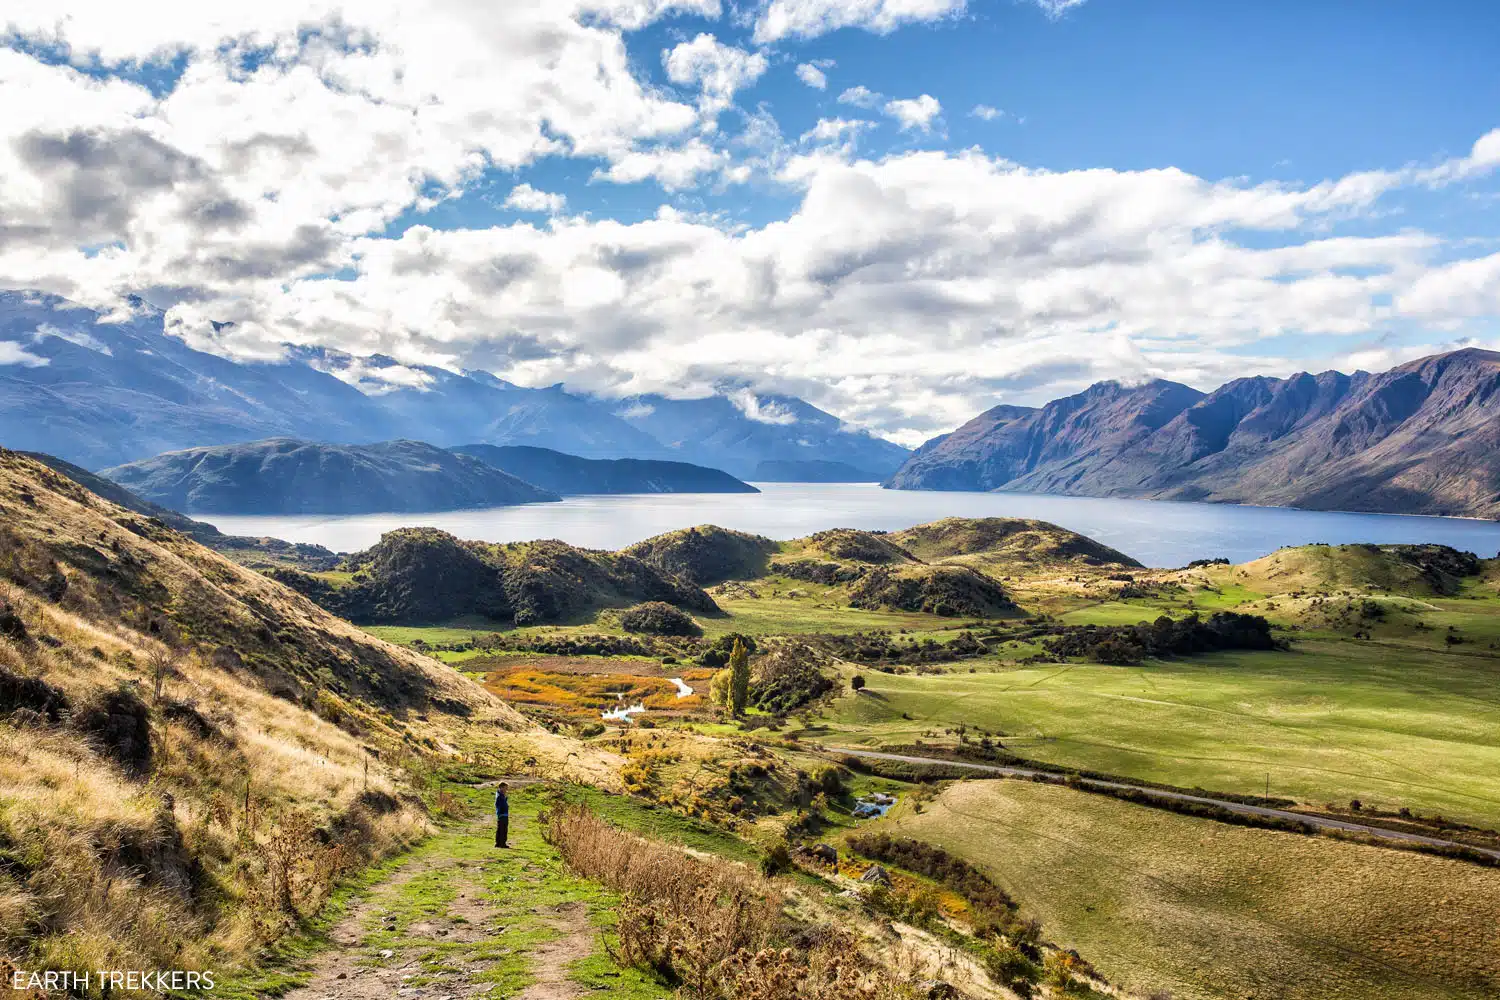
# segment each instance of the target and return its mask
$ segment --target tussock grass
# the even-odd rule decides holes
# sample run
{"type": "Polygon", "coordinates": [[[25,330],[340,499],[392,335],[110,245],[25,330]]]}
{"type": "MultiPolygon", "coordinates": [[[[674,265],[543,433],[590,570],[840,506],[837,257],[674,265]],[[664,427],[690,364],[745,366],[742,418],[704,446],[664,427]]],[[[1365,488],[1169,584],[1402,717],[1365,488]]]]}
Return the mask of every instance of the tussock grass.
{"type": "Polygon", "coordinates": [[[259,574],[240,568],[152,519],[112,505],[43,466],[0,450],[0,672],[0,698],[44,694],[48,708],[0,702],[0,968],[232,970],[317,912],[345,875],[428,835],[432,762],[457,755],[456,743],[486,743],[528,729],[521,717],[468,680],[427,658],[374,639],[259,574]]]}
{"type": "Polygon", "coordinates": [[[619,965],[650,970],[693,1000],[791,1000],[812,997],[828,1000],[902,1000],[928,995],[909,970],[894,968],[900,949],[892,949],[884,963],[862,949],[852,933],[830,925],[804,926],[784,913],[787,898],[777,884],[740,865],[717,858],[699,858],[613,827],[583,804],[560,804],[547,814],[544,836],[574,872],[603,884],[622,896],[614,940],[608,944],[611,956],[619,965]]]}

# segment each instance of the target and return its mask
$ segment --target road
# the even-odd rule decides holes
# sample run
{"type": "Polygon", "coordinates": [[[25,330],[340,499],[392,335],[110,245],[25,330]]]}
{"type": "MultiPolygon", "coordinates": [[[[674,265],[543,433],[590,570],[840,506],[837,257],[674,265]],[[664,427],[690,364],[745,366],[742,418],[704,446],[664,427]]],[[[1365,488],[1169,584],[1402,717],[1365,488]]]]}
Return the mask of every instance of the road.
{"type": "MultiPolygon", "coordinates": [[[[1085,787],[1140,792],[1160,799],[1214,806],[1238,814],[1296,821],[1317,828],[1360,834],[1380,839],[1439,847],[1457,847],[1477,852],[1500,860],[1500,850],[1487,849],[1454,841],[1414,834],[1331,818],[1119,782],[1080,777],[1079,783],[1085,787]]],[[[855,748],[827,746],[826,751],[864,758],[889,760],[908,763],[953,766],[1009,777],[1022,778],[1044,777],[1054,781],[1063,776],[1057,773],[1021,767],[982,764],[944,759],[896,754],[855,748]]]]}

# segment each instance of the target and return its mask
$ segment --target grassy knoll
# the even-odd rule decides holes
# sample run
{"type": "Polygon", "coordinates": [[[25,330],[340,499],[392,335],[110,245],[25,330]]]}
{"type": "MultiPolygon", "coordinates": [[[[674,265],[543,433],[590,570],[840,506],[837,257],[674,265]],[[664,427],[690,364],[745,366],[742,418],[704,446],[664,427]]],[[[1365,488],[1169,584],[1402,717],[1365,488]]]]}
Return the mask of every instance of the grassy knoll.
{"type": "Polygon", "coordinates": [[[1354,798],[1395,808],[1405,806],[1493,825],[1500,821],[1500,700],[1494,660],[1392,647],[1372,656],[1367,644],[1312,640],[1287,653],[1226,653],[1125,667],[1081,663],[966,669],[935,675],[865,673],[868,688],[835,702],[825,741],[904,742],[963,723],[1005,734],[1003,744],[1025,757],[1178,785],[1244,793],[1263,793],[1268,772],[1273,793],[1317,804],[1354,798]]]}
{"type": "Polygon", "coordinates": [[[1169,990],[1177,1000],[1257,997],[1291,1000],[1472,1000],[1500,995],[1500,949],[1492,930],[1500,919],[1500,872],[1448,860],[1296,835],[1227,826],[1093,797],[1064,788],[1009,780],[957,783],[920,811],[901,811],[881,827],[892,833],[928,840],[983,865],[1044,924],[1050,937],[1085,954],[1111,982],[1135,991],[1169,990]]]}

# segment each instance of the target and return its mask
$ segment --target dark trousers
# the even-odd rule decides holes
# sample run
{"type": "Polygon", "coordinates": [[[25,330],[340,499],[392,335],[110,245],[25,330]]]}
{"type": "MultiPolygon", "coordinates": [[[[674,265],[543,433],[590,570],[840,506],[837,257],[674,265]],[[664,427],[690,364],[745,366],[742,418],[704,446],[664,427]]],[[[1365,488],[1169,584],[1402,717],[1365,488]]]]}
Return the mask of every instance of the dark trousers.
{"type": "Polygon", "coordinates": [[[495,843],[496,847],[502,847],[507,845],[508,839],[508,815],[499,815],[496,819],[496,836],[495,843]]]}

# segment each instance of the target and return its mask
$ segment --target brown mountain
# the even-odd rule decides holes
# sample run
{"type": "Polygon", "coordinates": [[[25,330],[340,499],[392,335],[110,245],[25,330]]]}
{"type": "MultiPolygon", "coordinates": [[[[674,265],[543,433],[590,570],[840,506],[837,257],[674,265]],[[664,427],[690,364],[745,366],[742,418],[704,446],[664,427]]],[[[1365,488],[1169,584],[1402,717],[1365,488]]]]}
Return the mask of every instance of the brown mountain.
{"type": "Polygon", "coordinates": [[[1038,409],[996,407],[948,435],[925,444],[886,485],[891,488],[994,490],[1097,496],[1123,496],[1386,512],[1498,517],[1500,508],[1500,353],[1468,349],[1411,362],[1381,374],[1301,373],[1286,379],[1260,377],[1235,380],[1207,395],[1164,381],[1133,388],[1106,382],[1038,409]]]}

